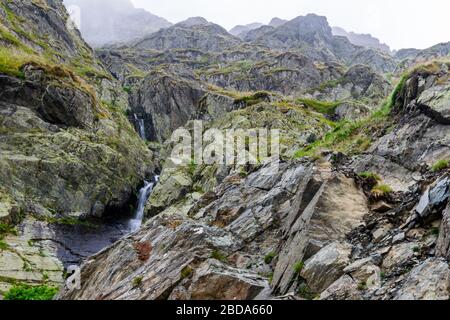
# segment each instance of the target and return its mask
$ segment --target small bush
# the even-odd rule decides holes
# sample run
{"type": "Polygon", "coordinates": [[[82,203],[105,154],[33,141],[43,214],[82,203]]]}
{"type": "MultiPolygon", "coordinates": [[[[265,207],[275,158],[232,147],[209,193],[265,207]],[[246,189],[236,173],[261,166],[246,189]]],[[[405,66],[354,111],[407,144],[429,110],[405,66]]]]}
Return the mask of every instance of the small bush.
{"type": "Polygon", "coordinates": [[[57,293],[58,289],[54,287],[44,286],[46,285],[38,286],[34,287],[26,285],[19,285],[12,288],[5,294],[4,299],[7,300],[17,300],[21,301],[30,300],[52,300],[57,293]]]}
{"type": "Polygon", "coordinates": [[[271,264],[276,255],[276,254],[272,252],[268,254],[267,254],[264,259],[264,260],[266,264],[271,264]]]}
{"type": "Polygon", "coordinates": [[[450,165],[449,160],[443,159],[436,162],[436,163],[432,165],[431,170],[433,172],[438,172],[449,168],[450,165]]]}

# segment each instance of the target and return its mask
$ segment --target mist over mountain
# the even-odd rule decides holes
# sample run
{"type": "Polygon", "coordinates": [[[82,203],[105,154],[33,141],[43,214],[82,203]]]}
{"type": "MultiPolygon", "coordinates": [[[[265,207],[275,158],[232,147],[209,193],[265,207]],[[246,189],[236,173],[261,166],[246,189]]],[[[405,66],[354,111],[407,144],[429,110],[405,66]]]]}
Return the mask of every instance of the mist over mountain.
{"type": "Polygon", "coordinates": [[[347,38],[352,43],[356,45],[371,48],[380,50],[388,53],[392,52],[389,46],[380,42],[380,40],[376,38],[369,34],[360,34],[352,32],[348,32],[344,29],[339,27],[333,27],[332,30],[333,34],[337,36],[343,36],[347,38]]]}
{"type": "Polygon", "coordinates": [[[65,6],[79,6],[81,15],[80,20],[80,31],[87,42],[94,47],[100,47],[107,44],[113,43],[128,42],[172,25],[172,24],[165,19],[157,16],[143,9],[139,9],[134,7],[130,0],[64,0],[65,6]]]}

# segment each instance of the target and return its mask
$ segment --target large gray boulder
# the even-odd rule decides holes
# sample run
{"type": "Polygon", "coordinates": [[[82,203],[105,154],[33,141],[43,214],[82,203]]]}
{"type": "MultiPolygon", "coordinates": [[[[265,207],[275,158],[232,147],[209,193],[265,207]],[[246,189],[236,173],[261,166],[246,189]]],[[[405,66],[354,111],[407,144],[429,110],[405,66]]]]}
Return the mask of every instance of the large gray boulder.
{"type": "Polygon", "coordinates": [[[395,300],[448,300],[450,297],[450,269],[447,261],[432,258],[424,262],[413,269],[402,286],[395,295],[395,300]]]}

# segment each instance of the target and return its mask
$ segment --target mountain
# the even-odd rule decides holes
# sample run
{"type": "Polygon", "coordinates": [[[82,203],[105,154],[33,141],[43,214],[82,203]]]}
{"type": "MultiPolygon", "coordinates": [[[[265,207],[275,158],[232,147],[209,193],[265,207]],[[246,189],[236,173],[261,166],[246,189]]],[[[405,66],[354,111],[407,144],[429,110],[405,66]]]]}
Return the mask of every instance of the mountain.
{"type": "Polygon", "coordinates": [[[274,18],[270,21],[269,26],[276,28],[286,23],[287,21],[288,20],[284,20],[276,17],[274,18]]]}
{"type": "Polygon", "coordinates": [[[394,57],[377,49],[354,45],[345,37],[333,35],[326,17],[311,15],[296,18],[278,26],[265,26],[249,31],[253,39],[243,41],[202,17],[194,17],[131,42],[92,50],[69,20],[69,14],[60,0],[12,0],[0,2],[0,299],[78,300],[450,300],[450,66],[448,42],[423,50],[402,50],[394,57]],[[73,265],[78,266],[82,281],[78,288],[64,280],[73,265]],[[192,155],[192,143],[201,145],[201,155],[192,155]]]}
{"type": "Polygon", "coordinates": [[[389,46],[381,43],[379,39],[375,38],[369,34],[359,34],[352,32],[348,32],[342,28],[338,27],[333,27],[332,29],[333,35],[346,37],[351,43],[355,45],[378,50],[388,53],[391,53],[391,50],[389,46]]]}
{"type": "Polygon", "coordinates": [[[64,0],[64,4],[69,7],[74,6],[79,7],[81,27],[80,30],[83,36],[90,45],[94,47],[100,47],[107,44],[115,43],[128,42],[146,35],[171,26],[172,24],[166,20],[150,13],[142,9],[138,9],[134,7],[130,0],[97,0],[93,1],[87,0],[64,0]]]}
{"type": "Polygon", "coordinates": [[[262,27],[264,25],[261,23],[252,23],[250,24],[244,25],[240,25],[236,26],[229,31],[229,33],[242,39],[243,39],[248,32],[255,29],[262,27]]]}
{"type": "Polygon", "coordinates": [[[225,29],[218,25],[207,21],[206,19],[199,17],[193,17],[179,23],[171,27],[159,31],[137,41],[134,45],[135,48],[142,49],[154,49],[158,50],[177,49],[182,49],[186,48],[207,51],[220,51],[232,46],[241,43],[240,39],[229,34],[225,29]]]}

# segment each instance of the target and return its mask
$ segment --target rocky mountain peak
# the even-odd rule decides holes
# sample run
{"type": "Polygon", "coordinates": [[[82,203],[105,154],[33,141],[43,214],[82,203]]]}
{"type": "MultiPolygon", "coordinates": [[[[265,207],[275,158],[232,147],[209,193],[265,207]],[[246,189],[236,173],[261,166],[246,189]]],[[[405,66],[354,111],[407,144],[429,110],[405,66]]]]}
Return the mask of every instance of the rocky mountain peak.
{"type": "Polygon", "coordinates": [[[254,23],[253,23],[245,25],[238,25],[233,28],[229,31],[229,33],[235,36],[237,36],[243,39],[249,31],[262,27],[264,25],[261,23],[256,23],[258,22],[254,23]]]}
{"type": "Polygon", "coordinates": [[[284,30],[291,31],[295,31],[299,35],[317,34],[329,39],[332,37],[332,30],[328,23],[328,21],[326,17],[313,14],[309,14],[305,16],[300,16],[292,20],[287,22],[281,26],[284,30]]]}
{"type": "Polygon", "coordinates": [[[286,23],[288,21],[283,19],[281,19],[276,17],[274,18],[270,21],[269,26],[277,28],[278,27],[286,23]]]}
{"type": "Polygon", "coordinates": [[[212,24],[204,18],[202,17],[191,17],[189,18],[176,24],[175,26],[181,27],[188,28],[195,26],[207,26],[212,24]]]}

